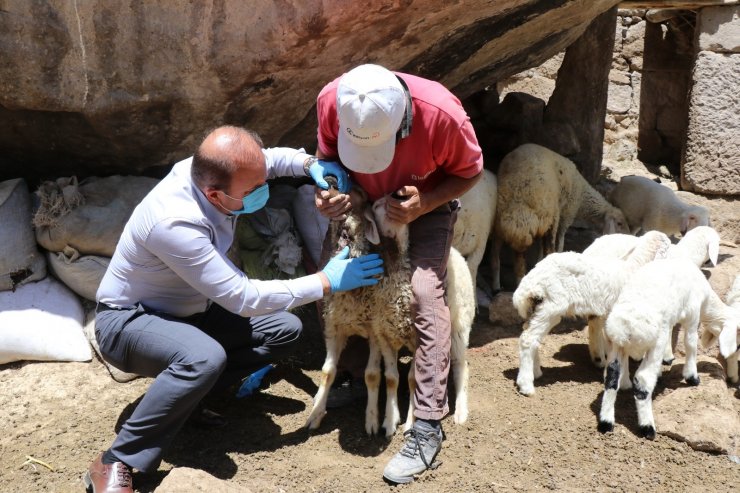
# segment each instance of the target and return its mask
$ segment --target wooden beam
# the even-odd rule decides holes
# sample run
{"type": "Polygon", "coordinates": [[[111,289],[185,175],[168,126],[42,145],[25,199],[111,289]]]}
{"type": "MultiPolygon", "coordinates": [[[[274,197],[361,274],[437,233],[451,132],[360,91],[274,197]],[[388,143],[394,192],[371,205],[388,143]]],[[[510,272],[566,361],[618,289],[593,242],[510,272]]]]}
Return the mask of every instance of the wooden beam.
{"type": "Polygon", "coordinates": [[[633,9],[637,8],[654,9],[684,9],[691,10],[714,6],[725,6],[740,5],[740,0],[661,0],[647,0],[643,1],[637,0],[623,0],[618,4],[618,8],[623,9],[633,9]]]}

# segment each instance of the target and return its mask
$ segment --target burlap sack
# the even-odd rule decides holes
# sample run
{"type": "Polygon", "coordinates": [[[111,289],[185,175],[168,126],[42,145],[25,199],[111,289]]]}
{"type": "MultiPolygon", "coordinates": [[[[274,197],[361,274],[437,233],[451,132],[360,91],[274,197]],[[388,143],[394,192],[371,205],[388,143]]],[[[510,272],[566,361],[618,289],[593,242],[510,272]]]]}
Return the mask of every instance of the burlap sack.
{"type": "Polygon", "coordinates": [[[96,255],[112,257],[114,251],[123,229],[133,210],[149,191],[159,182],[155,178],[116,175],[103,178],[91,177],[78,184],[75,178],[61,178],[54,182],[48,181],[43,183],[36,192],[40,200],[40,205],[33,218],[33,223],[36,227],[36,239],[39,245],[52,252],[62,252],[67,246],[75,249],[82,255],[96,255]]]}
{"type": "Polygon", "coordinates": [[[31,196],[23,179],[14,179],[0,182],[0,224],[2,228],[0,246],[0,291],[11,290],[22,284],[43,279],[46,275],[46,263],[44,257],[38,251],[32,225],[31,196]]]}

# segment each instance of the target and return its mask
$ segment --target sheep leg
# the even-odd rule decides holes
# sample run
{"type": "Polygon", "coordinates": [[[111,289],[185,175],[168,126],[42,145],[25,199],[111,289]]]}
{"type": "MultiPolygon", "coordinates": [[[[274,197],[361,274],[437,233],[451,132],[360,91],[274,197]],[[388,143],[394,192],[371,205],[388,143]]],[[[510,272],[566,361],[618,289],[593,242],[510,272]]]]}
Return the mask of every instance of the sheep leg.
{"type": "Polygon", "coordinates": [[[456,393],[454,422],[458,424],[466,423],[468,415],[468,388],[469,368],[466,354],[467,346],[459,333],[455,331],[452,336],[451,345],[451,356],[453,375],[456,393]]]}
{"type": "Polygon", "coordinates": [[[513,265],[516,282],[517,287],[521,281],[526,274],[526,265],[525,252],[521,252],[517,251],[514,258],[513,265]]]}
{"type": "MultiPolygon", "coordinates": [[[[684,325],[684,342],[686,357],[682,372],[682,376],[689,385],[695,386],[699,385],[700,381],[697,368],[698,327],[699,323],[698,319],[693,323],[684,325]]],[[[666,343],[666,347],[671,347],[671,335],[673,331],[671,328],[666,343]]]]}
{"type": "Polygon", "coordinates": [[[381,341],[380,344],[384,362],[384,372],[386,384],[386,394],[385,417],[383,423],[386,437],[391,437],[395,432],[397,427],[401,420],[398,404],[398,385],[399,379],[398,364],[398,350],[394,349],[385,341],[381,341]]]}
{"type": "Polygon", "coordinates": [[[632,388],[632,382],[629,377],[629,356],[624,352],[620,354],[620,367],[623,369],[620,375],[619,386],[619,390],[628,390],[632,388]]]}
{"type": "Polygon", "coordinates": [[[588,320],[589,353],[592,361],[596,367],[604,368],[607,360],[609,348],[608,347],[609,344],[605,336],[604,327],[604,317],[590,316],[588,320]]]}
{"type": "Polygon", "coordinates": [[[613,431],[614,423],[614,410],[621,374],[628,371],[628,368],[623,368],[621,364],[623,360],[622,356],[615,346],[610,351],[606,368],[604,383],[605,387],[600,410],[598,428],[599,432],[604,433],[613,431]]]}
{"type": "Polygon", "coordinates": [[[671,336],[668,343],[666,345],[662,359],[664,365],[671,365],[674,359],[673,349],[675,345],[680,328],[680,324],[676,324],[671,330],[671,336]]]}
{"type": "Polygon", "coordinates": [[[334,337],[326,336],[326,357],[322,369],[322,374],[319,388],[314,398],[314,402],[312,410],[306,422],[307,429],[317,429],[326,413],[326,403],[328,396],[328,392],[336,376],[337,362],[346,343],[347,335],[337,333],[334,337]]]}
{"type": "Polygon", "coordinates": [[[403,431],[406,432],[412,428],[415,420],[414,411],[415,407],[414,402],[414,398],[416,386],[415,373],[415,360],[412,358],[409,369],[407,378],[409,391],[409,402],[406,421],[404,425],[403,431]]]}
{"type": "Polygon", "coordinates": [[[365,382],[367,389],[367,398],[365,422],[365,430],[368,435],[374,435],[378,432],[379,426],[378,404],[380,379],[380,363],[381,355],[378,343],[373,336],[368,338],[369,350],[369,357],[364,376],[365,382]]]}
{"type": "Polygon", "coordinates": [[[479,248],[468,255],[466,259],[466,263],[470,273],[473,283],[473,292],[476,296],[477,276],[477,272],[484,253],[484,249],[479,248]]]}
{"type": "Polygon", "coordinates": [[[656,432],[654,418],[652,408],[652,394],[659,375],[661,371],[662,357],[664,349],[664,345],[669,342],[669,337],[668,332],[662,332],[658,339],[658,343],[646,353],[635,374],[633,381],[633,394],[635,399],[638,416],[639,435],[648,439],[654,440],[656,436],[656,432]]]}
{"type": "Polygon", "coordinates": [[[498,235],[494,239],[490,259],[492,278],[492,289],[495,294],[501,291],[500,274],[500,255],[503,242],[498,235]]]}
{"type": "Polygon", "coordinates": [[[524,395],[530,395],[534,394],[534,379],[539,378],[542,374],[538,351],[542,338],[559,322],[561,317],[555,315],[551,315],[540,307],[525,324],[524,330],[519,340],[520,358],[520,365],[516,383],[520,392],[524,395]]]}
{"type": "Polygon", "coordinates": [[[731,384],[737,384],[739,380],[738,369],[738,358],[740,351],[736,351],[726,359],[727,369],[727,378],[731,384]]]}

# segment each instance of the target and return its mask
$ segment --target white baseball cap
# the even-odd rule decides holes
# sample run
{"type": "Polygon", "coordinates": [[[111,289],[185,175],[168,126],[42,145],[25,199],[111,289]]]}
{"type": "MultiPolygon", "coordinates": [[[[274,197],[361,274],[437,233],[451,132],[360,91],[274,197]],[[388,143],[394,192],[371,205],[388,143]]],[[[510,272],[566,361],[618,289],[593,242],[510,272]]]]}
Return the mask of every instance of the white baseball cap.
{"type": "Polygon", "coordinates": [[[405,114],[406,98],[403,87],[394,73],[379,65],[365,64],[352,69],[341,77],[337,90],[337,109],[339,124],[338,147],[339,158],[346,167],[356,172],[369,174],[384,171],[390,164],[394,156],[396,135],[405,114]]]}

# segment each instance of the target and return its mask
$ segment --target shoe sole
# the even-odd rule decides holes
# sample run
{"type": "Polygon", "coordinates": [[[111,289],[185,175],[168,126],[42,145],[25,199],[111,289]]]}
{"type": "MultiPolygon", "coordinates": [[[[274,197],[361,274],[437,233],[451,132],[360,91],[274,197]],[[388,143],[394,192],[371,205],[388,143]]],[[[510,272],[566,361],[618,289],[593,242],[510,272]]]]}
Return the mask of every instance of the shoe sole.
{"type": "Polygon", "coordinates": [[[384,475],[383,478],[389,482],[396,484],[407,484],[415,480],[415,476],[399,478],[394,478],[384,475]]]}

